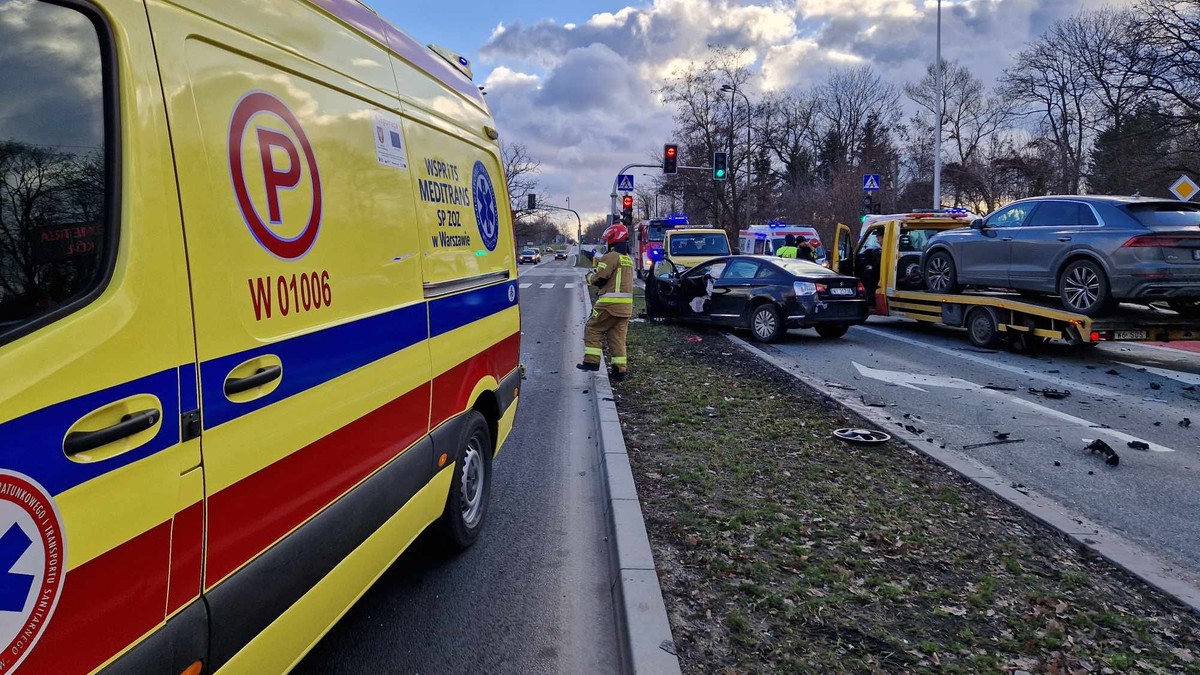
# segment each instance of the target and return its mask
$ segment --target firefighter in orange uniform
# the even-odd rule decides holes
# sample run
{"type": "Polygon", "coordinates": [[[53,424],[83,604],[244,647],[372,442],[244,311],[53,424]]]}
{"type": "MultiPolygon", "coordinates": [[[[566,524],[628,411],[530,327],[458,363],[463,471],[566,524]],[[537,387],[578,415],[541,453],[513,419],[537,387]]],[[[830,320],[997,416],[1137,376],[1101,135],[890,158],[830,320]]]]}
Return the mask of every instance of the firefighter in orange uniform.
{"type": "Polygon", "coordinates": [[[585,353],[583,362],[576,367],[586,371],[598,371],[603,354],[602,339],[607,336],[611,359],[610,377],[617,381],[624,380],[627,372],[626,335],[633,308],[633,286],[634,272],[633,261],[629,254],[629,231],[625,225],[613,224],[603,232],[603,238],[608,248],[607,253],[594,263],[595,271],[588,276],[588,284],[599,287],[599,294],[592,314],[585,328],[585,353]]]}

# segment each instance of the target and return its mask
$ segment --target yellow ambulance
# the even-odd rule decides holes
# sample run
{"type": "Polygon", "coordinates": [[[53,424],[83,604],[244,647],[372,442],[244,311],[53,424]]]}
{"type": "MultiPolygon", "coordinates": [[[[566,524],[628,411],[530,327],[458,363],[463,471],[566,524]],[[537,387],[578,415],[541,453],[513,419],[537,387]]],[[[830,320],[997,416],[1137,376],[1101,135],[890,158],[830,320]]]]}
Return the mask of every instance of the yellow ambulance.
{"type": "Polygon", "coordinates": [[[0,673],[273,673],[288,670],[421,531],[434,525],[453,547],[466,548],[478,537],[487,512],[492,460],[511,431],[519,392],[520,321],[511,217],[494,124],[464,57],[421,45],[355,0],[0,0],[0,389],[0,673]]]}

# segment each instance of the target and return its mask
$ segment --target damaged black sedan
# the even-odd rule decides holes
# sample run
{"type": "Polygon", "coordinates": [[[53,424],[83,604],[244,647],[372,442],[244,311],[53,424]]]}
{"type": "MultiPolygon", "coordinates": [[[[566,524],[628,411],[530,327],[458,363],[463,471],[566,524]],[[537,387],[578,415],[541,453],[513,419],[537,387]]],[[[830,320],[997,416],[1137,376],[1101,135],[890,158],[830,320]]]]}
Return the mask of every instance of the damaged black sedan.
{"type": "Polygon", "coordinates": [[[823,338],[841,338],[851,326],[866,322],[869,309],[864,288],[857,278],[841,275],[817,264],[804,261],[763,256],[726,256],[711,259],[689,270],[680,271],[669,261],[659,261],[646,282],[647,316],[653,320],[683,320],[748,329],[757,342],[774,342],[782,338],[788,329],[813,328],[823,338]]]}

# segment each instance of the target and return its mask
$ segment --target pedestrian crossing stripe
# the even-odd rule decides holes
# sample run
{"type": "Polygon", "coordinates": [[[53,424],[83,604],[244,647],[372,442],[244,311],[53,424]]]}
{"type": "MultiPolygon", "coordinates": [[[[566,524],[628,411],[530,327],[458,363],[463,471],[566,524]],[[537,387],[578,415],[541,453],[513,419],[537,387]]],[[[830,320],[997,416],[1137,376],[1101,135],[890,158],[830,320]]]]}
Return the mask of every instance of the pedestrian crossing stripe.
{"type": "Polygon", "coordinates": [[[533,285],[530,283],[521,283],[520,285],[519,283],[519,288],[524,289],[530,288],[533,285]]]}
{"type": "Polygon", "coordinates": [[[544,283],[540,285],[541,290],[542,289],[546,289],[553,288],[555,284],[551,283],[544,283]]]}
{"type": "MultiPolygon", "coordinates": [[[[556,287],[557,283],[541,283],[536,285],[541,289],[551,289],[556,287]]],[[[532,288],[535,284],[531,282],[518,283],[519,289],[527,289],[532,288]]],[[[577,283],[563,283],[562,287],[566,289],[573,289],[577,287],[577,283]]]]}

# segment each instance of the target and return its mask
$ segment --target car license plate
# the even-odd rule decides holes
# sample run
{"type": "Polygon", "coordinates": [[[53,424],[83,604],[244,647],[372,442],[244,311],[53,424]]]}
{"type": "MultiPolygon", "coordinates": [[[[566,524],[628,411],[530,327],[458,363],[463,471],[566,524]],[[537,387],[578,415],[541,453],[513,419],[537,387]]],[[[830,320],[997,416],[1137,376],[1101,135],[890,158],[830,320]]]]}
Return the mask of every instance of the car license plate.
{"type": "Polygon", "coordinates": [[[849,296],[854,295],[856,289],[850,288],[831,288],[831,295],[842,296],[849,296]]]}
{"type": "Polygon", "coordinates": [[[1116,331],[1114,334],[1114,339],[1119,340],[1145,340],[1148,336],[1147,331],[1116,331]]]}

